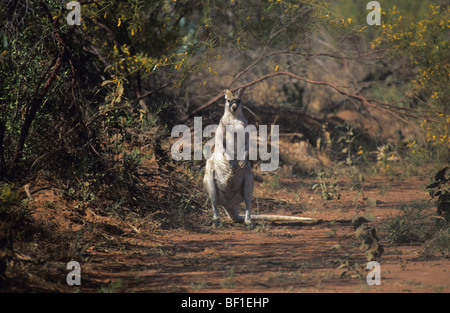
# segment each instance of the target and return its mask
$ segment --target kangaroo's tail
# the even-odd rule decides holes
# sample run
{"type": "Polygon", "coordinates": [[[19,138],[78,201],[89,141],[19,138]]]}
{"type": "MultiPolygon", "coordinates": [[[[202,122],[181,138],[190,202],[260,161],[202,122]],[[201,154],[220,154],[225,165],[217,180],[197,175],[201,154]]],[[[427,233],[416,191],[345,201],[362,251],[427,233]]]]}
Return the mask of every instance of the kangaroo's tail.
{"type": "Polygon", "coordinates": [[[252,214],[251,217],[252,221],[318,221],[318,220],[314,218],[304,217],[293,216],[275,215],[255,214],[257,215],[252,214]]]}

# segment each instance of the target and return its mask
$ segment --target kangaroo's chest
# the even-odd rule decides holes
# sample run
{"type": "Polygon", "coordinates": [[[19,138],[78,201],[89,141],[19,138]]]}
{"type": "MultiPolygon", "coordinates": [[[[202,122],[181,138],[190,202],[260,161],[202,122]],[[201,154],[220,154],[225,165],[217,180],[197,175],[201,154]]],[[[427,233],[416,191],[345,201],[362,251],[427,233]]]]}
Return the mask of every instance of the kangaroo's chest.
{"type": "Polygon", "coordinates": [[[215,181],[217,186],[222,192],[227,193],[235,191],[241,187],[244,180],[245,172],[244,168],[241,167],[237,161],[231,160],[214,160],[215,170],[215,181]]]}

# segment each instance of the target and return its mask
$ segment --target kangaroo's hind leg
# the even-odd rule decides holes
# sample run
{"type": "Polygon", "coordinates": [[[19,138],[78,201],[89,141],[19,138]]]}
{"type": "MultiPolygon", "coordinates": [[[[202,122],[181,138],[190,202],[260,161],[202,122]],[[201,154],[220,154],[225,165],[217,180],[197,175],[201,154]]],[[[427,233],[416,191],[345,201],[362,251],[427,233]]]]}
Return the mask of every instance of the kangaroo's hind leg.
{"type": "Polygon", "coordinates": [[[238,222],[240,223],[244,221],[244,219],[243,217],[239,215],[237,206],[235,206],[230,208],[224,207],[224,208],[227,215],[230,219],[236,222],[238,222]]]}
{"type": "Polygon", "coordinates": [[[212,205],[213,213],[213,219],[216,220],[218,219],[218,212],[217,207],[218,203],[218,191],[215,184],[214,177],[215,173],[212,167],[212,163],[208,160],[206,165],[205,174],[203,181],[204,187],[208,195],[212,205]]]}
{"type": "Polygon", "coordinates": [[[254,184],[253,176],[249,165],[248,163],[245,170],[244,187],[244,197],[246,209],[245,219],[245,223],[247,224],[251,224],[251,201],[253,192],[254,184]]]}

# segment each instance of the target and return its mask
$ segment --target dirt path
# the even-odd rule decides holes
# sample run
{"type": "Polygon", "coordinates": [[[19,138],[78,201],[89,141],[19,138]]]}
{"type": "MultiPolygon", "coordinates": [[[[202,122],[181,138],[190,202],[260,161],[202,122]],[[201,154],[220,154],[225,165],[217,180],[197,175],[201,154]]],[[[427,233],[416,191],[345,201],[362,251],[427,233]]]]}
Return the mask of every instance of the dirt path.
{"type": "MultiPolygon", "coordinates": [[[[217,226],[207,225],[193,229],[165,230],[156,235],[131,232],[125,232],[115,239],[115,244],[103,249],[93,248],[88,249],[89,261],[83,265],[83,273],[89,283],[80,289],[88,292],[109,291],[142,292],[450,292],[450,259],[436,257],[428,260],[418,255],[423,248],[418,244],[391,246],[382,241],[385,251],[381,259],[381,286],[368,286],[365,278],[366,272],[358,274],[359,268],[338,267],[348,261],[364,266],[368,263],[363,253],[358,250],[352,240],[354,233],[351,220],[355,213],[356,191],[342,192],[340,200],[325,201],[319,199],[319,195],[311,192],[308,184],[297,184],[299,188],[291,188],[296,181],[282,181],[280,185],[291,187],[273,190],[271,194],[264,192],[264,196],[287,200],[287,205],[280,205],[276,210],[262,204],[263,195],[259,184],[255,195],[256,207],[261,212],[302,215],[322,219],[322,223],[288,223],[256,224],[252,230],[243,225],[224,222],[217,226]],[[347,268],[347,275],[340,277],[347,268]]],[[[376,206],[370,209],[376,215],[375,225],[384,218],[398,213],[398,205],[429,198],[424,190],[425,180],[416,178],[400,181],[379,178],[365,184],[364,197],[378,199],[376,206]]]]}

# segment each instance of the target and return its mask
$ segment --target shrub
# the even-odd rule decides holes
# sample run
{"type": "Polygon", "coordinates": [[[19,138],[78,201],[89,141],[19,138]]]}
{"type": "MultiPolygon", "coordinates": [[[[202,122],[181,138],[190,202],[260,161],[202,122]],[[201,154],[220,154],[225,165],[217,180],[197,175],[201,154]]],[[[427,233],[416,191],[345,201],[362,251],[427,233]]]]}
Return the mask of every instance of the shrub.
{"type": "Polygon", "coordinates": [[[386,237],[388,241],[394,244],[404,244],[412,242],[424,242],[432,237],[434,230],[434,225],[431,219],[432,214],[429,209],[431,207],[425,202],[416,202],[409,205],[402,205],[400,208],[401,214],[387,219],[382,226],[383,231],[386,233],[386,237]]]}
{"type": "Polygon", "coordinates": [[[444,218],[447,223],[450,223],[450,179],[446,174],[449,167],[446,167],[437,172],[435,176],[435,182],[427,186],[427,188],[432,198],[437,198],[436,202],[437,206],[437,213],[444,218]]]}
{"type": "Polygon", "coordinates": [[[424,249],[422,253],[425,256],[432,256],[433,254],[438,252],[442,254],[442,256],[447,257],[449,257],[448,256],[450,252],[450,228],[446,228],[448,229],[439,230],[431,239],[426,242],[425,241],[424,249]]]}
{"type": "Polygon", "coordinates": [[[435,215],[431,209],[432,207],[428,202],[417,202],[410,205],[404,205],[400,207],[401,213],[400,215],[387,219],[382,225],[382,229],[386,233],[386,237],[392,244],[404,244],[413,242],[422,243],[424,248],[422,252],[423,256],[429,257],[438,252],[447,257],[450,250],[450,224],[441,217],[435,215]]]}

